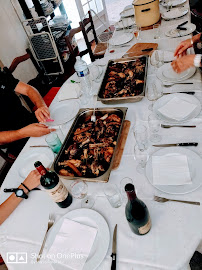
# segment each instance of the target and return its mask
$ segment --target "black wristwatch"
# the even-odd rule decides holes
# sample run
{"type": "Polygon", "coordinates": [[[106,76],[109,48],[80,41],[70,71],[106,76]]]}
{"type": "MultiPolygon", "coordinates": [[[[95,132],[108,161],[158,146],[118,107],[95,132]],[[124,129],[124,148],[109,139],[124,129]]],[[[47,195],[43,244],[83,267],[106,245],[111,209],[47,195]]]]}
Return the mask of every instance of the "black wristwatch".
{"type": "Polygon", "coordinates": [[[28,196],[24,191],[23,189],[16,188],[13,188],[9,189],[4,189],[4,192],[15,192],[16,197],[18,197],[26,199],[28,198],[28,196]]]}

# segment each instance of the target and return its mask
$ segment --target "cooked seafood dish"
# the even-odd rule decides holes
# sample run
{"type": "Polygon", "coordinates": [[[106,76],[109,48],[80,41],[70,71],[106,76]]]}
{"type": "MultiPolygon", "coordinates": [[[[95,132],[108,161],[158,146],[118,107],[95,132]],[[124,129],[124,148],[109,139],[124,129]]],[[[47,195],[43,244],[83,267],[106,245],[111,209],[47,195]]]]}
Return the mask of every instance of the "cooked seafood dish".
{"type": "Polygon", "coordinates": [[[97,111],[96,116],[96,121],[95,123],[91,121],[91,116],[88,115],[86,118],[80,121],[74,130],[69,143],[65,148],[64,152],[57,163],[57,170],[60,175],[67,176],[91,177],[94,178],[104,174],[109,167],[114,151],[115,146],[117,143],[117,139],[122,122],[122,120],[118,113],[106,113],[104,115],[97,111]]]}
{"type": "Polygon", "coordinates": [[[107,71],[101,87],[100,97],[105,98],[126,97],[133,96],[137,96],[141,94],[144,90],[145,75],[146,61],[146,57],[141,57],[131,61],[118,63],[112,61],[109,63],[107,71]]]}

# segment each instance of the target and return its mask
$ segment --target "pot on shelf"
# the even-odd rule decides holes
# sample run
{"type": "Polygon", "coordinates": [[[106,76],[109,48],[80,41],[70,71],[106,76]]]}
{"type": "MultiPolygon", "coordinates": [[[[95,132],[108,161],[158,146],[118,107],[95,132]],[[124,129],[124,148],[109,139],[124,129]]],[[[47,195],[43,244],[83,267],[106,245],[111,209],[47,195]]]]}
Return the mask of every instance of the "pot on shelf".
{"type": "Polygon", "coordinates": [[[158,22],[160,18],[159,0],[134,0],[133,3],[134,7],[136,24],[141,27],[145,27],[150,26],[158,22]]]}

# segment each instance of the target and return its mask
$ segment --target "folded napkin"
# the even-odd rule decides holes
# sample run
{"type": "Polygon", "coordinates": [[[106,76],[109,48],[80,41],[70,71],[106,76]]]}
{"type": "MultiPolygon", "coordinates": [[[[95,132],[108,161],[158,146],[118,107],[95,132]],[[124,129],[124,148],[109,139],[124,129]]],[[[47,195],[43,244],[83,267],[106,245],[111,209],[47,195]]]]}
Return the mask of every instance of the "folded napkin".
{"type": "MultiPolygon", "coordinates": [[[[19,173],[21,177],[26,178],[31,171],[34,170],[35,170],[34,163],[36,160],[36,156],[32,156],[34,157],[27,160],[29,161],[27,161],[21,165],[24,166],[19,169],[19,173]]],[[[44,154],[39,154],[41,155],[37,156],[37,160],[41,162],[46,168],[50,168],[51,164],[52,166],[52,161],[48,156],[44,154]]]]}
{"type": "Polygon", "coordinates": [[[158,185],[178,185],[191,184],[192,182],[189,169],[187,157],[186,155],[182,155],[177,153],[172,153],[174,154],[170,154],[163,156],[153,156],[152,158],[153,180],[153,184],[158,185]]]}
{"type": "Polygon", "coordinates": [[[79,97],[80,89],[80,85],[77,83],[65,83],[61,88],[59,92],[59,96],[58,96],[60,101],[63,100],[71,99],[75,99],[79,97]]]}
{"type": "Polygon", "coordinates": [[[63,223],[60,230],[56,236],[54,241],[47,254],[47,258],[52,258],[53,261],[61,264],[66,266],[70,269],[78,270],[82,270],[90,253],[92,247],[97,233],[97,229],[68,219],[64,219],[63,223]],[[57,254],[62,254],[66,256],[61,256],[57,259],[57,254]]]}
{"type": "Polygon", "coordinates": [[[170,100],[164,105],[160,108],[158,110],[161,114],[169,118],[173,119],[178,120],[178,121],[183,120],[187,117],[196,109],[197,105],[191,103],[180,99],[177,97],[175,97],[170,100]]]}

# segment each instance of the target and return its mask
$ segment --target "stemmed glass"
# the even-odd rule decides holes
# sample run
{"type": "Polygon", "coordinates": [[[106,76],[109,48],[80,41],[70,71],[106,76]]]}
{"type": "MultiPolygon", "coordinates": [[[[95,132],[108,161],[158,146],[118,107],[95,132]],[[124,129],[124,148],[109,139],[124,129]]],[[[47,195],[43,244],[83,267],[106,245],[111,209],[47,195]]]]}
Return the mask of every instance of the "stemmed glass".
{"type": "Polygon", "coordinates": [[[147,99],[152,102],[148,107],[149,110],[153,111],[153,109],[154,101],[155,101],[161,97],[162,97],[163,93],[163,87],[161,82],[159,81],[154,81],[156,82],[152,82],[152,84],[147,86],[146,93],[147,99]]]}
{"type": "Polygon", "coordinates": [[[149,115],[148,120],[149,128],[152,133],[153,133],[150,137],[150,141],[155,143],[161,141],[162,137],[161,136],[157,134],[160,128],[160,120],[157,115],[156,115],[153,113],[149,115]]]}
{"type": "Polygon", "coordinates": [[[137,40],[137,41],[141,40],[141,27],[137,25],[136,25],[134,30],[134,34],[137,40]]]}
{"type": "Polygon", "coordinates": [[[127,184],[133,184],[133,180],[131,178],[127,177],[126,177],[122,179],[120,183],[120,190],[123,200],[126,201],[127,200],[127,196],[125,190],[126,183],[127,184]]]}
{"type": "Polygon", "coordinates": [[[139,163],[138,164],[136,168],[137,172],[141,174],[144,174],[144,172],[148,158],[148,153],[145,151],[140,151],[138,147],[139,146],[134,146],[134,156],[135,160],[139,163]]]}
{"type": "Polygon", "coordinates": [[[137,144],[138,147],[140,151],[143,151],[147,149],[148,147],[148,137],[147,128],[143,125],[137,125],[133,127],[133,131],[137,144]]]}
{"type": "Polygon", "coordinates": [[[164,64],[164,51],[155,50],[150,57],[150,64],[156,68],[156,69],[160,67],[164,64]]]}
{"type": "Polygon", "coordinates": [[[87,195],[88,191],[88,187],[86,182],[85,181],[81,181],[77,180],[73,182],[72,183],[70,187],[71,189],[72,196],[77,199],[82,199],[81,203],[81,207],[88,208],[92,208],[95,202],[95,200],[93,196],[91,195],[87,195]]]}

